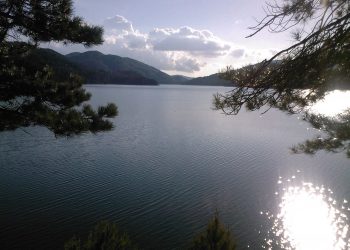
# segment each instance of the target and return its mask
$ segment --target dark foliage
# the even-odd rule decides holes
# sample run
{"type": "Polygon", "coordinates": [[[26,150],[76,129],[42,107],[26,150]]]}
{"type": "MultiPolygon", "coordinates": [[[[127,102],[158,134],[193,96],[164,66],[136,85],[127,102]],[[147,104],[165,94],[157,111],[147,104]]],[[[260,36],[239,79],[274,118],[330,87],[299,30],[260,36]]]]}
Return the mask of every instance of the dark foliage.
{"type": "Polygon", "coordinates": [[[89,234],[87,240],[83,243],[78,237],[74,236],[67,242],[65,244],[64,249],[67,250],[132,250],[137,248],[131,241],[129,237],[125,232],[121,232],[114,223],[110,223],[106,221],[102,221],[96,225],[94,229],[89,234]]]}
{"type": "MultiPolygon", "coordinates": [[[[237,114],[243,106],[252,111],[265,107],[265,113],[269,108],[274,107],[292,114],[305,111],[305,108],[322,99],[327,91],[335,89],[350,89],[350,0],[285,0],[266,4],[266,16],[253,28],[254,32],[249,37],[253,36],[262,30],[267,29],[273,33],[283,32],[294,28],[293,35],[295,39],[295,44],[279,52],[273,57],[258,64],[249,66],[236,70],[229,68],[221,74],[223,78],[235,82],[238,87],[225,94],[216,94],[214,98],[214,106],[228,114],[237,114]]],[[[314,152],[319,149],[329,149],[329,143],[309,142],[298,147],[302,152],[314,152]]],[[[333,126],[345,128],[349,122],[348,118],[341,121],[342,126],[334,125],[330,126],[329,120],[320,128],[332,138],[333,126]]],[[[341,148],[350,141],[350,136],[336,137],[344,143],[334,143],[330,148],[335,149],[337,145],[341,148]]],[[[316,119],[306,113],[306,121],[324,120],[324,118],[316,119]]],[[[349,117],[349,113],[343,117],[349,117]]],[[[349,135],[349,129],[345,134],[349,135]]]]}
{"type": "MultiPolygon", "coordinates": [[[[119,230],[116,224],[105,221],[98,223],[93,230],[89,232],[87,239],[83,241],[75,235],[70,240],[65,243],[64,248],[66,250],[129,250],[138,249],[138,247],[132,242],[127,234],[119,230]]],[[[236,250],[236,244],[229,230],[222,225],[219,219],[218,213],[216,213],[214,217],[208,223],[206,230],[196,236],[193,241],[189,249],[192,250],[236,250]]]]}
{"type": "Polygon", "coordinates": [[[0,2],[0,41],[2,42],[9,39],[17,39],[21,36],[35,44],[40,42],[61,41],[68,43],[77,43],[89,46],[103,43],[102,36],[103,30],[101,27],[88,25],[79,17],[73,15],[72,0],[66,0],[6,0],[0,2]]]}
{"type": "Polygon", "coordinates": [[[232,250],[236,249],[236,245],[233,239],[229,230],[225,226],[221,224],[218,214],[215,215],[208,224],[206,230],[194,238],[192,245],[189,249],[192,250],[232,250]]]}
{"type": "Polygon", "coordinates": [[[308,121],[314,128],[319,130],[324,133],[317,136],[317,137],[311,140],[306,140],[305,142],[295,146],[291,149],[295,153],[300,153],[315,154],[319,150],[323,150],[335,153],[345,151],[349,159],[350,157],[350,112],[349,110],[335,117],[328,117],[320,115],[308,114],[305,115],[304,120],[308,121]]]}
{"type": "MultiPolygon", "coordinates": [[[[300,109],[318,100],[324,96],[325,91],[336,88],[340,82],[349,84],[350,74],[350,19],[349,0],[331,0],[327,1],[313,0],[286,0],[280,5],[268,5],[267,16],[256,26],[253,35],[265,28],[269,28],[273,32],[282,32],[298,25],[303,27],[295,32],[296,43],[290,47],[281,51],[268,60],[236,70],[229,69],[221,75],[225,78],[234,81],[239,87],[227,95],[216,95],[216,107],[228,113],[236,114],[244,104],[250,110],[255,110],[267,105],[276,107],[294,114],[300,109]],[[310,21],[316,23],[311,30],[305,28],[310,21]]],[[[350,87],[344,83],[344,87],[350,87]]]]}
{"type": "Polygon", "coordinates": [[[34,1],[26,0],[8,0],[0,2],[0,131],[35,125],[45,126],[51,130],[57,135],[63,135],[68,136],[88,131],[95,132],[109,130],[114,126],[107,118],[117,116],[117,107],[113,104],[109,104],[103,109],[95,111],[89,106],[78,108],[82,103],[89,100],[90,96],[82,87],[82,79],[73,72],[62,77],[66,71],[65,67],[74,67],[70,65],[62,65],[57,74],[39,58],[33,52],[40,42],[48,42],[53,41],[67,43],[78,43],[88,46],[102,44],[102,27],[86,25],[80,17],[73,16],[72,9],[72,1],[66,0],[51,1],[39,0],[34,1]]]}

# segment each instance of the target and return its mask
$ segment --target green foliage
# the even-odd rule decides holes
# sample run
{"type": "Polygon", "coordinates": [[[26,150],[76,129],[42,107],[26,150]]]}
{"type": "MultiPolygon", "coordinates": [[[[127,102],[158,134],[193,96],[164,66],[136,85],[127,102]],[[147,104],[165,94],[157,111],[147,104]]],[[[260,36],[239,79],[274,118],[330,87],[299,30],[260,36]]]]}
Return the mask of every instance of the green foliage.
{"type": "Polygon", "coordinates": [[[82,250],[83,248],[81,247],[81,243],[80,239],[75,236],[73,236],[70,240],[66,242],[64,246],[64,250],[82,250]]]}
{"type": "Polygon", "coordinates": [[[6,0],[0,2],[0,42],[10,38],[16,38],[19,36],[23,36],[33,43],[56,41],[62,41],[66,43],[77,43],[89,46],[103,43],[102,37],[103,31],[101,27],[88,25],[79,17],[73,15],[72,0],[58,0],[54,1],[50,0],[38,0],[34,1],[30,0],[6,0]]]}
{"type": "Polygon", "coordinates": [[[135,245],[131,242],[129,236],[125,232],[121,232],[114,223],[110,223],[106,221],[102,221],[96,225],[94,229],[90,232],[86,241],[82,243],[80,239],[75,236],[72,237],[69,241],[65,243],[64,249],[67,250],[128,250],[137,249],[135,245]]]}
{"type": "MultiPolygon", "coordinates": [[[[87,239],[83,241],[75,235],[70,240],[65,243],[64,248],[66,250],[134,250],[138,249],[134,243],[132,243],[129,237],[126,233],[119,230],[116,224],[106,221],[102,221],[97,224],[93,230],[89,232],[87,239]]],[[[236,244],[229,230],[222,225],[219,219],[218,213],[216,213],[214,217],[208,223],[206,230],[196,236],[193,241],[189,249],[192,250],[236,250],[236,244]]]]}
{"type": "MultiPolygon", "coordinates": [[[[266,112],[269,108],[274,107],[291,114],[304,112],[305,108],[322,99],[327,91],[335,89],[350,89],[350,4],[348,0],[330,0],[326,1],[316,0],[286,0],[281,2],[267,3],[265,11],[267,15],[253,28],[254,32],[249,37],[253,36],[262,30],[267,29],[273,33],[283,32],[294,28],[292,34],[295,39],[295,44],[279,52],[271,58],[255,65],[250,65],[236,70],[229,67],[220,74],[223,78],[235,82],[237,87],[227,94],[216,94],[213,101],[215,108],[223,111],[227,114],[237,114],[244,107],[251,111],[266,108],[266,112]]],[[[309,141],[306,148],[298,147],[302,151],[307,152],[309,148],[313,148],[310,152],[320,149],[343,147],[343,143],[317,143],[309,141]]],[[[325,132],[330,132],[334,128],[324,129],[325,132]]],[[[342,137],[346,142],[349,138],[342,137]]],[[[311,117],[307,113],[305,117],[311,117]]],[[[316,120],[313,118],[305,120],[316,120]]],[[[349,121],[345,119],[343,123],[349,121]]]]}
{"type": "Polygon", "coordinates": [[[350,157],[350,110],[349,110],[335,117],[330,118],[322,115],[306,114],[304,120],[308,121],[314,128],[324,132],[324,136],[320,135],[315,138],[311,140],[307,140],[303,143],[298,144],[292,148],[292,152],[297,153],[315,154],[319,150],[324,150],[328,152],[333,152],[333,153],[345,151],[349,159],[350,157]]]}
{"type": "MultiPolygon", "coordinates": [[[[66,0],[51,1],[45,0],[38,0],[34,1],[28,0],[19,1],[13,0],[0,1],[0,131],[35,125],[45,126],[58,135],[68,136],[89,131],[94,132],[109,130],[114,126],[108,119],[117,115],[117,109],[115,105],[110,104],[105,107],[95,111],[90,107],[90,112],[83,112],[78,106],[90,99],[90,95],[82,87],[83,80],[73,71],[64,71],[65,65],[60,68],[56,67],[62,71],[57,73],[34,53],[40,42],[48,42],[53,41],[67,43],[80,43],[86,46],[102,44],[102,28],[97,26],[90,26],[84,23],[80,17],[73,16],[72,1],[66,0]]],[[[71,64],[66,66],[73,67],[71,64]]]]}
{"type": "Polygon", "coordinates": [[[50,49],[36,48],[37,49],[30,50],[24,58],[22,59],[24,64],[28,65],[27,68],[32,67],[31,71],[36,71],[34,70],[45,68],[43,67],[48,66],[53,70],[54,74],[53,76],[55,80],[60,81],[65,81],[70,74],[74,74],[82,76],[84,82],[86,81],[85,77],[83,73],[78,66],[68,60],[66,56],[62,55],[57,52],[50,49]],[[34,66],[32,62],[35,62],[34,66]]]}
{"type": "Polygon", "coordinates": [[[231,235],[230,231],[223,226],[220,221],[217,212],[208,224],[206,230],[197,236],[193,241],[192,246],[188,249],[193,250],[232,250],[236,249],[236,245],[231,235]]]}

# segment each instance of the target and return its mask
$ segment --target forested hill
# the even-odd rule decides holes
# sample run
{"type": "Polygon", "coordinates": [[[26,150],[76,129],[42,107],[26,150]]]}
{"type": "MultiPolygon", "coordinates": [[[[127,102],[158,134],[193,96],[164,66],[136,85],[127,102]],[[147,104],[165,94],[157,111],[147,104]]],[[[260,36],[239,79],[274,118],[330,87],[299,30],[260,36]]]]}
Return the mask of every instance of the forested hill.
{"type": "Polygon", "coordinates": [[[87,73],[88,78],[89,82],[98,82],[103,74],[112,75],[119,74],[119,72],[124,72],[129,73],[130,77],[133,74],[149,79],[153,80],[159,84],[168,84],[175,83],[171,76],[155,68],[133,59],[118,56],[114,55],[105,55],[97,51],[90,51],[82,53],[77,53],[77,52],[66,55],[69,61],[77,65],[82,69],[84,69],[87,73]]]}
{"type": "Polygon", "coordinates": [[[53,68],[55,74],[55,78],[61,80],[66,78],[71,73],[75,73],[81,75],[84,79],[86,83],[107,84],[116,84],[139,85],[158,85],[157,81],[153,79],[145,77],[137,72],[123,68],[111,70],[106,67],[98,66],[98,62],[94,62],[93,60],[86,60],[85,63],[83,57],[79,57],[82,62],[76,62],[79,60],[72,60],[70,56],[64,56],[50,49],[39,48],[32,51],[27,57],[28,63],[34,63],[41,66],[48,65],[53,68]]]}
{"type": "Polygon", "coordinates": [[[45,65],[49,65],[54,71],[54,78],[58,80],[65,80],[71,73],[78,74],[84,77],[78,65],[75,64],[69,61],[65,56],[58,53],[53,50],[49,49],[38,48],[31,51],[24,57],[22,59],[27,66],[33,68],[33,70],[41,69],[45,67],[45,65]]]}
{"type": "Polygon", "coordinates": [[[101,84],[114,84],[137,85],[179,84],[186,85],[226,86],[233,86],[230,82],[220,79],[217,74],[211,75],[206,77],[192,78],[179,75],[171,76],[153,67],[133,59],[112,55],[106,55],[96,51],[90,51],[82,53],[75,52],[67,55],[63,55],[53,50],[49,49],[40,48],[32,51],[26,59],[30,65],[31,62],[43,67],[47,64],[53,68],[55,73],[55,77],[61,80],[66,78],[71,73],[75,73],[80,75],[84,78],[86,83],[101,84]]]}
{"type": "Polygon", "coordinates": [[[205,77],[200,77],[189,80],[183,83],[184,84],[189,85],[193,85],[210,86],[233,86],[233,83],[230,81],[224,80],[220,78],[218,72],[217,74],[213,74],[205,77]]]}
{"type": "MultiPolygon", "coordinates": [[[[86,71],[87,78],[89,82],[98,83],[109,83],[106,81],[101,81],[104,74],[112,74],[122,72],[129,72],[131,77],[132,74],[137,74],[148,79],[153,79],[159,84],[178,84],[187,85],[222,86],[232,86],[231,82],[219,78],[218,74],[214,74],[206,77],[191,78],[180,75],[171,76],[153,67],[133,59],[112,55],[106,55],[96,51],[90,51],[82,53],[77,53],[77,52],[66,55],[67,58],[73,63],[86,71]]],[[[108,82],[111,83],[115,82],[108,82]]]]}

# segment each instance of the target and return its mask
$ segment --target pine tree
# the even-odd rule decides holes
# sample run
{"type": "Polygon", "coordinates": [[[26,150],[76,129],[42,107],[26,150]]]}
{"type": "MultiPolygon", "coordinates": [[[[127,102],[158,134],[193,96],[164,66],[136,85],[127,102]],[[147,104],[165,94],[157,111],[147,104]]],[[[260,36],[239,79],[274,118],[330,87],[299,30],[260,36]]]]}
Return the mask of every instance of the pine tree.
{"type": "Polygon", "coordinates": [[[236,249],[236,245],[233,239],[229,230],[222,225],[219,219],[218,213],[216,213],[214,217],[210,220],[205,231],[204,231],[194,238],[192,245],[189,249],[192,250],[232,250],[236,249]]]}
{"type": "Polygon", "coordinates": [[[337,120],[308,114],[305,109],[314,103],[322,99],[327,91],[338,89],[350,89],[350,0],[286,0],[267,4],[265,9],[266,15],[253,29],[253,33],[249,37],[253,36],[262,30],[267,29],[273,33],[283,32],[294,29],[292,34],[296,42],[291,46],[279,52],[271,58],[254,65],[250,65],[236,70],[229,67],[220,75],[224,78],[233,81],[237,87],[227,94],[215,94],[213,103],[216,108],[227,114],[238,114],[243,106],[252,111],[265,107],[264,113],[271,107],[279,109],[291,114],[303,112],[305,114],[304,119],[309,122],[316,128],[323,130],[327,136],[321,140],[315,138],[293,148],[293,152],[302,152],[313,153],[322,148],[333,152],[346,150],[350,157],[350,110],[346,111],[337,120]]]}
{"type": "Polygon", "coordinates": [[[137,248],[131,241],[129,237],[126,233],[119,230],[116,224],[105,221],[100,221],[95,227],[89,234],[87,239],[85,242],[81,242],[80,238],[73,236],[70,240],[65,243],[64,249],[67,250],[132,250],[137,248]]]}
{"type": "Polygon", "coordinates": [[[82,18],[73,15],[72,0],[6,0],[0,2],[0,131],[16,129],[22,127],[37,125],[46,127],[58,135],[68,136],[88,131],[95,132],[113,129],[113,124],[107,119],[117,115],[117,107],[111,103],[104,107],[99,107],[97,111],[85,104],[81,108],[81,104],[89,100],[91,95],[82,88],[83,81],[78,75],[70,74],[64,79],[57,78],[53,69],[47,66],[40,67],[33,62],[29,64],[26,60],[27,56],[43,42],[61,42],[65,44],[72,43],[82,44],[87,47],[102,43],[103,28],[96,26],[92,26],[85,23],[82,18]]]}

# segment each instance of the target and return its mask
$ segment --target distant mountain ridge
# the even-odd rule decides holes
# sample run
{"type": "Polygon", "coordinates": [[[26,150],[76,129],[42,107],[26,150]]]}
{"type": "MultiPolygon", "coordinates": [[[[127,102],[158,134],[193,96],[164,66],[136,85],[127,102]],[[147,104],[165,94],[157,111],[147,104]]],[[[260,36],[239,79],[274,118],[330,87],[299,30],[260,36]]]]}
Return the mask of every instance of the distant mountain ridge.
{"type": "Polygon", "coordinates": [[[189,85],[193,85],[210,86],[233,86],[233,84],[231,81],[225,80],[220,78],[218,73],[203,77],[198,77],[184,82],[184,84],[189,85]]]}
{"type": "Polygon", "coordinates": [[[174,82],[177,83],[177,84],[186,82],[193,79],[192,77],[189,77],[181,75],[173,75],[171,76],[174,82]]]}
{"type": "Polygon", "coordinates": [[[88,76],[88,82],[92,82],[97,83],[98,79],[91,78],[91,75],[97,74],[101,73],[113,75],[119,72],[125,72],[134,73],[145,78],[150,79],[156,81],[156,84],[170,84],[174,82],[171,76],[153,67],[138,61],[130,58],[113,55],[105,55],[100,52],[96,51],[90,51],[81,53],[76,52],[66,55],[69,61],[79,66],[83,70],[87,71],[88,76]]]}
{"type": "Polygon", "coordinates": [[[233,86],[230,82],[219,78],[218,74],[214,74],[206,77],[192,78],[180,75],[169,75],[153,67],[146,64],[130,58],[113,55],[106,55],[98,51],[76,52],[64,55],[50,49],[39,48],[33,51],[28,57],[28,62],[36,62],[43,66],[47,64],[54,69],[56,77],[62,79],[71,73],[75,73],[81,75],[85,79],[86,83],[101,84],[115,84],[138,85],[178,84],[187,85],[224,86],[233,86]]]}

